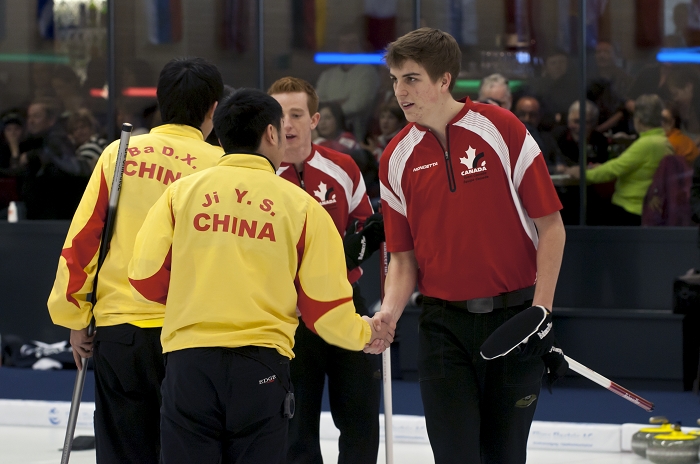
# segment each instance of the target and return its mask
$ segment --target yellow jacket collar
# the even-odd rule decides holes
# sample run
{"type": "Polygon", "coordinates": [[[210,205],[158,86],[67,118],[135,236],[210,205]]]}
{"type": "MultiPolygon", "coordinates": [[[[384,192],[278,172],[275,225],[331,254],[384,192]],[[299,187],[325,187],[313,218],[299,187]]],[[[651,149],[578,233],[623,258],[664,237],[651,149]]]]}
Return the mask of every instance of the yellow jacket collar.
{"type": "Polygon", "coordinates": [[[202,141],[204,140],[202,132],[198,129],[191,126],[178,124],[166,124],[159,126],[155,127],[149,132],[154,133],[176,135],[193,138],[202,141]]]}
{"type": "Polygon", "coordinates": [[[234,153],[232,154],[227,154],[221,157],[217,164],[219,166],[232,166],[265,170],[275,174],[275,170],[271,162],[267,158],[260,154],[256,153],[234,153]]]}

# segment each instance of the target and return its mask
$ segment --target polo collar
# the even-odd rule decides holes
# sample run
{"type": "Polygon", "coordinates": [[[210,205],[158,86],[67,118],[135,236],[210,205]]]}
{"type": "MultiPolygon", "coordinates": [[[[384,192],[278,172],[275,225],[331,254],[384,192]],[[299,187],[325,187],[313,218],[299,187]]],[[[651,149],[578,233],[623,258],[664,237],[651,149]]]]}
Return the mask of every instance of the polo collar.
{"type": "Polygon", "coordinates": [[[248,168],[253,169],[258,169],[268,171],[275,174],[274,166],[271,161],[261,154],[253,152],[238,152],[234,153],[226,154],[220,158],[217,164],[219,166],[231,166],[248,168]]]}
{"type": "Polygon", "coordinates": [[[195,139],[202,141],[204,140],[203,135],[200,129],[195,128],[191,126],[178,124],[163,124],[165,125],[158,126],[151,129],[150,133],[175,135],[187,137],[195,139]]]}

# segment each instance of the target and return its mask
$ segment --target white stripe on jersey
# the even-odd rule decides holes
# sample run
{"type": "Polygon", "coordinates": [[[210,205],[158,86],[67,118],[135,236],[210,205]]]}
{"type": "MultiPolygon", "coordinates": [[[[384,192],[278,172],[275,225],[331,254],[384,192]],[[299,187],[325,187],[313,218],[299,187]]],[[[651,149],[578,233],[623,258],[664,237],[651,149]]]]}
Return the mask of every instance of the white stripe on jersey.
{"type": "Polygon", "coordinates": [[[540,154],[541,150],[534,139],[529,132],[526,132],[526,136],[523,142],[522,148],[518,157],[514,171],[513,180],[516,191],[519,190],[520,184],[527,170],[532,164],[537,156],[540,154]]]}
{"type": "Polygon", "coordinates": [[[399,208],[392,206],[396,211],[406,216],[406,202],[401,183],[403,174],[407,160],[413,152],[414,148],[420,143],[426,132],[422,131],[413,126],[407,135],[399,141],[391,155],[388,170],[388,181],[390,186],[398,197],[391,195],[394,198],[385,197],[384,192],[391,193],[386,186],[380,185],[380,192],[381,198],[391,205],[394,199],[402,206],[399,208]]]}
{"type": "Polygon", "coordinates": [[[349,213],[355,209],[362,199],[362,195],[366,192],[366,188],[363,182],[359,182],[358,188],[355,196],[353,193],[353,181],[344,169],[330,160],[324,157],[316,150],[313,157],[308,161],[308,165],[313,167],[325,173],[335,179],[340,184],[344,191],[349,209],[349,213]],[[360,195],[356,194],[361,191],[360,195]]]}
{"type": "MultiPolygon", "coordinates": [[[[534,222],[526,213],[516,189],[511,172],[510,160],[508,147],[504,140],[502,135],[491,121],[480,113],[469,110],[463,118],[454,124],[470,131],[479,136],[491,146],[500,159],[508,180],[512,199],[518,213],[523,228],[532,241],[535,248],[538,248],[538,238],[534,222]]],[[[523,174],[529,165],[523,170],[523,174]]],[[[523,179],[521,175],[519,182],[523,179]]]]}
{"type": "Polygon", "coordinates": [[[288,166],[282,166],[277,169],[276,173],[278,176],[280,175],[290,167],[288,166]]]}
{"type": "Polygon", "coordinates": [[[385,201],[389,207],[390,207],[400,214],[402,214],[405,218],[407,215],[406,210],[404,206],[401,202],[393,193],[389,188],[385,186],[383,182],[380,182],[380,195],[381,199],[385,201]]]}

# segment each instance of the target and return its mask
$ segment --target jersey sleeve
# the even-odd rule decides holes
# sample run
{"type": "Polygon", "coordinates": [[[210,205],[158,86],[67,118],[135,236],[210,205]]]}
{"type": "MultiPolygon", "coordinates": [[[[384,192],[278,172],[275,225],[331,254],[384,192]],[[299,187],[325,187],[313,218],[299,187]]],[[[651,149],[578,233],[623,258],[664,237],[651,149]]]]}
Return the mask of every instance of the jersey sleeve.
{"type": "Polygon", "coordinates": [[[391,252],[402,252],[414,249],[413,239],[407,217],[407,212],[405,199],[403,199],[401,181],[396,167],[391,165],[391,155],[395,145],[393,140],[385,150],[380,160],[379,174],[382,211],[384,221],[387,250],[391,252]]]}
{"type": "Polygon", "coordinates": [[[314,201],[310,201],[304,229],[297,245],[299,265],[295,282],[298,295],[297,305],[306,326],[327,342],[345,349],[359,351],[371,340],[371,330],[369,324],[356,313],[352,298],[353,292],[347,278],[342,241],[331,218],[323,208],[314,201]]]}
{"type": "Polygon", "coordinates": [[[162,195],[149,211],[143,224],[136,237],[133,256],[129,264],[128,274],[134,298],[140,301],[163,304],[167,301],[170,279],[173,235],[174,233],[175,217],[172,210],[172,196],[176,185],[171,185],[162,195]]]}
{"type": "Polygon", "coordinates": [[[86,189],[73,217],[60,257],[55,280],[47,304],[53,323],[75,330],[83,329],[89,325],[92,315],[92,306],[87,296],[92,292],[97,268],[98,255],[109,205],[109,198],[114,171],[114,167],[117,145],[111,144],[98,161],[88,182],[86,189]]]}

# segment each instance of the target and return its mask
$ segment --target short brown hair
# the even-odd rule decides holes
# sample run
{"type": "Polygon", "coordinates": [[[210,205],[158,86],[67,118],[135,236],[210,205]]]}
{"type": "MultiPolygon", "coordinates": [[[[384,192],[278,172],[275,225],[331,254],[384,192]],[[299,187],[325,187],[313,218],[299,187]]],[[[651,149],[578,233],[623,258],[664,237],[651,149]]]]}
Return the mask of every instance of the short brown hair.
{"type": "Polygon", "coordinates": [[[450,34],[437,29],[424,27],[408,33],[388,45],[385,54],[385,60],[388,67],[400,67],[406,60],[412,60],[424,67],[431,80],[435,83],[446,72],[451,74],[449,89],[452,90],[454,86],[461,67],[461,51],[457,42],[450,34]]]}
{"type": "Polygon", "coordinates": [[[273,83],[267,91],[268,95],[271,95],[283,93],[306,93],[307,97],[307,104],[310,116],[312,116],[318,112],[319,98],[313,86],[308,82],[302,79],[288,76],[279,79],[273,83]]]}

